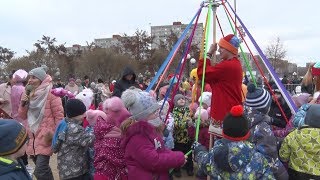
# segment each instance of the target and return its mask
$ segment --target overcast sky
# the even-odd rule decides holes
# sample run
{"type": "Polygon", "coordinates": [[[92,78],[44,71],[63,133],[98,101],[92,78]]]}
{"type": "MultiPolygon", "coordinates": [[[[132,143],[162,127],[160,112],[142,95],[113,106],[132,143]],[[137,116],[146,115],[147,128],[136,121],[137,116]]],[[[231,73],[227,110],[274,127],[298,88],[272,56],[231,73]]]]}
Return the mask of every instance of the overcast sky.
{"type": "MultiPolygon", "coordinates": [[[[87,41],[91,42],[96,38],[105,38],[110,37],[114,34],[121,34],[126,33],[130,35],[137,29],[147,30],[150,33],[150,26],[172,24],[173,21],[180,21],[185,24],[188,24],[198,9],[201,1],[195,0],[163,0],[159,1],[147,0],[136,0],[134,1],[124,0],[30,0],[0,0],[0,46],[9,48],[17,53],[16,57],[25,54],[25,49],[30,50],[34,49],[33,44],[44,35],[57,38],[58,43],[64,43],[68,46],[75,44],[85,45],[87,41]]],[[[264,51],[265,47],[279,36],[287,50],[287,59],[300,65],[304,66],[306,62],[319,60],[317,52],[320,46],[319,14],[320,1],[316,0],[303,1],[291,0],[237,0],[237,13],[240,17],[260,46],[264,51]]],[[[223,8],[219,7],[217,13],[225,33],[231,33],[223,8]]],[[[203,9],[200,21],[204,23],[207,10],[203,9]]],[[[220,33],[217,33],[219,39],[221,37],[220,33]]],[[[232,5],[234,1],[228,0],[232,5]]]]}

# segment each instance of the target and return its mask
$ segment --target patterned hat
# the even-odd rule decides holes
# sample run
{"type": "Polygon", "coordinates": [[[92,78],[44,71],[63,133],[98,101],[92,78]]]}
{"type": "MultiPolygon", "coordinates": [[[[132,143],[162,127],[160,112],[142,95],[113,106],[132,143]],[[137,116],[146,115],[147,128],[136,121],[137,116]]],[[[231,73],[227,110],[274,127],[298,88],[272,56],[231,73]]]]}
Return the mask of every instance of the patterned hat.
{"type": "Polygon", "coordinates": [[[19,123],[15,120],[9,119],[11,120],[7,120],[4,119],[0,120],[0,156],[4,156],[16,153],[26,142],[28,139],[28,135],[26,129],[19,123]]]}
{"type": "Polygon", "coordinates": [[[134,119],[140,121],[138,120],[143,120],[160,108],[157,102],[154,97],[152,97],[149,93],[141,91],[138,91],[134,89],[127,89],[127,90],[123,92],[121,98],[125,106],[131,114],[134,119]]]}
{"type": "Polygon", "coordinates": [[[262,88],[257,87],[256,88],[254,84],[249,84],[247,88],[248,91],[246,96],[245,105],[264,113],[269,110],[271,103],[271,97],[269,93],[269,92],[262,88]]]}

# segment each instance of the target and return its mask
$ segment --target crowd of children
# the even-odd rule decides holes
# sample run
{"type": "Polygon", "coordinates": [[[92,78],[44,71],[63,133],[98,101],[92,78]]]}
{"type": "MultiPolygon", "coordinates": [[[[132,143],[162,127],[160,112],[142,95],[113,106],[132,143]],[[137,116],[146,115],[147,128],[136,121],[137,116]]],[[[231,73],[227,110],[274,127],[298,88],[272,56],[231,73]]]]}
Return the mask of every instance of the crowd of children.
{"type": "MultiPolygon", "coordinates": [[[[115,96],[104,99],[98,107],[94,107],[94,94],[91,90],[85,89],[75,95],[62,90],[51,90],[52,80],[43,69],[35,68],[29,72],[29,84],[33,85],[31,92],[20,92],[21,80],[16,79],[21,101],[13,112],[15,120],[0,120],[0,179],[31,179],[25,168],[25,164],[20,159],[28,148],[27,155],[34,155],[36,168],[35,176],[39,180],[53,178],[49,164],[51,154],[56,152],[59,178],[63,180],[123,180],[132,179],[149,180],[153,179],[162,180],[182,177],[182,170],[186,170],[188,176],[195,176],[199,179],[205,179],[207,175],[212,179],[320,179],[320,161],[319,157],[320,147],[320,108],[317,82],[315,95],[304,93],[294,95],[292,98],[299,110],[293,115],[283,99],[280,91],[275,87],[270,91],[249,83],[245,91],[241,90],[241,83],[235,89],[231,88],[239,83],[239,61],[236,56],[239,43],[234,36],[228,35],[219,42],[220,52],[226,60],[217,66],[209,62],[205,75],[210,77],[205,81],[210,88],[199,94],[199,84],[182,84],[178,93],[166,92],[173,85],[177,83],[177,77],[169,78],[169,84],[157,92],[147,92],[135,87],[122,87],[121,91],[117,91],[115,96]],[[219,137],[210,138],[209,127],[214,124],[219,126],[221,133],[219,137]],[[221,74],[224,68],[230,67],[230,63],[234,63],[228,71],[235,71],[235,79],[231,74],[228,78],[221,74]],[[69,96],[64,107],[59,97],[61,94],[69,96]],[[276,107],[276,101],[280,102],[280,107],[276,107]]],[[[192,78],[198,82],[198,75],[202,76],[203,59],[201,61],[198,70],[192,70],[192,78]]],[[[136,78],[132,70],[123,74],[122,82],[130,77],[130,82],[136,78]]],[[[312,68],[312,76],[320,77],[320,63],[312,68]]],[[[211,47],[209,54],[218,49],[216,45],[211,47]]],[[[20,72],[18,76],[26,76],[26,72],[20,72]]],[[[315,78],[319,83],[320,78],[315,78]]]]}

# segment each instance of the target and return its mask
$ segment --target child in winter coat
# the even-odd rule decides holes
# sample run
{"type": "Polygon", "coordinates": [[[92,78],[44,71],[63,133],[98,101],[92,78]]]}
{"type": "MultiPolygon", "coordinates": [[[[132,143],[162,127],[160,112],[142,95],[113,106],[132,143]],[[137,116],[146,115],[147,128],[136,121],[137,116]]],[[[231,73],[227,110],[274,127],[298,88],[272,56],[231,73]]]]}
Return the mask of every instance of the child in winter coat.
{"type": "Polygon", "coordinates": [[[265,156],[271,166],[271,169],[276,179],[283,180],[288,180],[288,175],[286,170],[282,163],[279,159],[278,154],[278,140],[274,135],[272,131],[272,119],[267,115],[270,109],[271,101],[271,97],[269,93],[264,89],[257,87],[253,84],[248,84],[248,90],[245,103],[246,107],[246,115],[249,121],[249,123],[251,134],[249,141],[255,145],[257,150],[258,151],[265,156]]]}
{"type": "MultiPolygon", "coordinates": [[[[86,118],[89,124],[85,129],[86,132],[92,134],[94,134],[94,128],[96,124],[98,118],[101,118],[106,119],[106,114],[102,111],[98,110],[94,110],[88,109],[90,110],[86,111],[86,118]]],[[[88,147],[89,166],[89,172],[92,177],[94,177],[95,171],[94,164],[94,160],[95,152],[93,144],[88,147]]]]}
{"type": "Polygon", "coordinates": [[[153,179],[166,180],[169,176],[169,169],[182,167],[185,162],[185,158],[183,152],[172,151],[164,147],[162,131],[163,131],[163,123],[159,114],[159,106],[156,101],[149,93],[132,89],[128,89],[122,94],[121,98],[132,116],[121,124],[121,130],[124,137],[122,142],[122,146],[125,150],[125,159],[128,170],[128,179],[148,180],[153,179]]]}
{"type": "MultiPolygon", "coordinates": [[[[167,132],[168,133],[164,133],[164,139],[165,147],[171,150],[172,149],[174,148],[173,127],[174,129],[174,119],[172,115],[173,114],[169,112],[168,117],[166,121],[166,128],[165,132],[167,132]]],[[[158,103],[160,107],[163,105],[163,108],[164,109],[160,110],[160,116],[163,118],[161,119],[165,119],[169,110],[169,103],[167,101],[163,104],[163,100],[162,100],[158,102],[158,103]]]]}
{"type": "Polygon", "coordinates": [[[201,96],[200,96],[198,100],[199,103],[199,105],[202,98],[202,108],[206,110],[211,106],[211,102],[212,94],[211,92],[203,92],[201,96]]]}
{"type": "MultiPolygon", "coordinates": [[[[190,115],[190,111],[188,106],[186,104],[186,100],[184,96],[180,94],[176,94],[174,98],[174,102],[173,115],[175,121],[174,126],[174,134],[173,134],[175,142],[174,147],[175,145],[174,150],[177,151],[183,151],[181,152],[186,153],[191,150],[192,140],[188,134],[188,127],[193,125],[192,120],[192,119],[190,115]]],[[[191,153],[188,157],[185,167],[187,171],[188,176],[193,176],[193,166],[192,155],[191,153]]],[[[175,169],[173,174],[177,177],[181,177],[181,170],[179,169],[175,169]]]]}
{"type": "Polygon", "coordinates": [[[289,162],[289,167],[288,171],[289,175],[289,179],[320,179],[320,160],[319,156],[320,148],[320,105],[316,104],[309,104],[304,107],[306,113],[305,118],[300,120],[305,122],[296,123],[302,125],[296,129],[292,132],[287,135],[284,140],[279,151],[279,155],[282,161],[289,162]]]}
{"type": "Polygon", "coordinates": [[[268,114],[273,120],[272,124],[277,127],[281,128],[285,128],[286,124],[287,123],[285,119],[287,118],[288,120],[291,118],[292,114],[290,109],[283,97],[280,91],[276,85],[274,84],[272,87],[273,91],[275,95],[273,96],[272,97],[271,107],[269,112],[268,113],[268,114]],[[286,117],[284,117],[279,108],[276,102],[276,98],[277,99],[286,117]]]}
{"type": "MultiPolygon", "coordinates": [[[[86,108],[86,110],[90,110],[89,109],[95,110],[95,106],[93,102],[94,98],[94,94],[92,90],[90,89],[84,89],[84,90],[75,96],[75,98],[81,100],[84,104],[86,108]]],[[[89,125],[87,119],[86,121],[86,117],[83,122],[83,127],[85,128],[89,125]]]]}
{"type": "MultiPolygon", "coordinates": [[[[294,130],[294,127],[293,122],[294,118],[299,117],[298,113],[296,113],[295,116],[291,117],[285,128],[281,129],[279,128],[275,128],[273,129],[274,135],[282,140],[286,137],[289,133],[290,132],[294,130]]],[[[292,99],[296,106],[299,108],[308,103],[310,98],[310,94],[306,93],[303,93],[299,94],[292,96],[292,99]]],[[[304,120],[304,115],[303,118],[304,120]]]]}
{"type": "Polygon", "coordinates": [[[210,123],[209,119],[209,115],[207,111],[207,110],[199,108],[196,112],[194,116],[195,122],[195,126],[190,126],[188,129],[189,136],[193,139],[195,138],[196,128],[197,121],[200,115],[200,126],[198,139],[199,143],[203,145],[208,149],[209,149],[210,136],[208,132],[210,123]]]}
{"type": "Polygon", "coordinates": [[[122,137],[120,129],[120,123],[124,120],[128,118],[130,114],[124,106],[120,98],[114,96],[114,97],[107,99],[103,102],[103,109],[106,115],[102,115],[97,119],[97,123],[95,124],[94,131],[96,138],[94,146],[95,148],[95,157],[94,159],[95,171],[94,180],[111,180],[116,179],[127,180],[127,172],[124,157],[124,149],[120,147],[122,137]]]}
{"type": "Polygon", "coordinates": [[[26,129],[18,122],[14,120],[8,120],[2,119],[0,122],[0,180],[32,180],[25,166],[20,157],[24,155],[26,151],[28,141],[28,137],[26,129]]]}
{"type": "Polygon", "coordinates": [[[199,171],[205,175],[209,175],[213,179],[229,179],[233,180],[240,179],[274,179],[274,177],[267,160],[262,154],[255,150],[255,146],[246,140],[250,137],[249,121],[243,114],[243,109],[241,105],[232,107],[231,112],[223,119],[223,138],[216,140],[212,149],[208,152],[205,147],[198,143],[193,144],[195,162],[197,162],[199,167],[199,171]]]}
{"type": "Polygon", "coordinates": [[[52,143],[53,152],[57,153],[57,161],[60,180],[69,179],[73,178],[80,179],[90,179],[92,178],[89,173],[89,164],[88,147],[93,144],[94,140],[94,134],[85,130],[82,126],[83,120],[85,116],[86,108],[84,104],[81,100],[75,99],[69,99],[66,104],[66,113],[67,117],[61,121],[56,130],[54,136],[52,143]]]}

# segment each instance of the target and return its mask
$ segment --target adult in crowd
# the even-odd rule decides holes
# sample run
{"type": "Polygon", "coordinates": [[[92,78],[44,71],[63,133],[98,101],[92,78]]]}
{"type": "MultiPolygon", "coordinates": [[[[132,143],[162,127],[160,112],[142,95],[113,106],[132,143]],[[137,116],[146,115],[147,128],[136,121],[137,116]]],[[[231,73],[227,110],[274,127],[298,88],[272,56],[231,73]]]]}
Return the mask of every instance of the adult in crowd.
{"type": "Polygon", "coordinates": [[[82,82],[82,86],[86,88],[90,88],[90,83],[89,76],[87,75],[84,76],[84,81],[82,82]]]}
{"type": "Polygon", "coordinates": [[[13,74],[9,75],[9,80],[8,78],[7,82],[0,84],[0,117],[3,118],[11,118],[11,90],[13,82],[13,78],[12,80],[13,74]]]}
{"type": "MultiPolygon", "coordinates": [[[[217,43],[213,44],[210,48],[207,54],[208,59],[206,60],[205,79],[206,83],[210,84],[214,98],[212,98],[211,106],[211,110],[210,114],[213,119],[215,124],[221,125],[224,118],[233,106],[240,105],[242,104],[242,93],[241,89],[242,83],[243,73],[240,61],[238,58],[238,48],[240,44],[240,40],[232,34],[230,34],[220,39],[218,44],[220,56],[218,57],[222,60],[219,62],[210,62],[212,55],[216,52],[217,48],[217,43]]],[[[203,74],[204,62],[202,58],[198,64],[197,73],[200,80],[203,74]]]]}
{"type": "Polygon", "coordinates": [[[78,87],[79,91],[78,93],[83,92],[81,91],[85,88],[82,86],[81,79],[76,79],[75,83],[78,87]]]}
{"type": "Polygon", "coordinates": [[[136,82],[136,75],[133,70],[129,67],[125,67],[123,71],[121,79],[116,82],[114,87],[113,96],[121,97],[121,96],[124,91],[132,86],[138,87],[138,84],[136,82]]]}
{"type": "Polygon", "coordinates": [[[315,63],[310,63],[310,64],[307,71],[302,80],[301,85],[301,92],[304,93],[313,94],[314,90],[313,78],[312,73],[312,68],[315,63]]]}
{"type": "Polygon", "coordinates": [[[65,88],[65,85],[62,83],[61,78],[57,78],[55,84],[54,83],[53,88],[65,88]]]}
{"type": "Polygon", "coordinates": [[[79,87],[76,85],[75,80],[74,78],[71,78],[70,77],[69,82],[65,87],[65,89],[69,91],[73,94],[75,95],[79,93],[79,87]]]}
{"type": "Polygon", "coordinates": [[[27,145],[27,154],[31,156],[35,164],[35,168],[34,173],[35,177],[39,180],[53,180],[53,175],[49,163],[50,157],[52,153],[51,145],[52,137],[56,127],[61,119],[64,117],[63,112],[63,108],[62,103],[60,98],[52,94],[51,91],[53,85],[51,76],[46,74],[46,73],[42,67],[32,69],[29,73],[29,79],[28,84],[31,90],[26,91],[22,96],[21,102],[21,106],[19,108],[19,117],[23,119],[27,119],[27,129],[29,137],[29,141],[27,145]]]}

